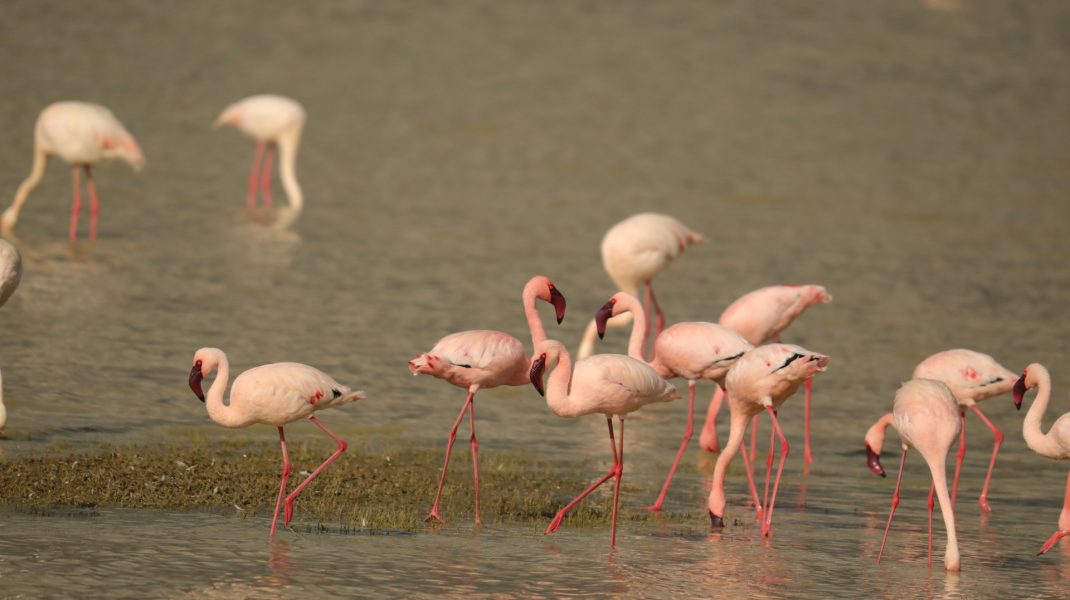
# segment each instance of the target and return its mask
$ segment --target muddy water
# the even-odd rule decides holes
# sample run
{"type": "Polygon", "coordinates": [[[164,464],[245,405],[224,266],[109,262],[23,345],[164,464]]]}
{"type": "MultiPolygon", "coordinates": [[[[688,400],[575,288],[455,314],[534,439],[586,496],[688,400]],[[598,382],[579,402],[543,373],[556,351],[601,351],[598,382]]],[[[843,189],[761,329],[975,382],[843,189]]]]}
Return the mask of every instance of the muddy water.
{"type": "MultiPolygon", "coordinates": [[[[153,587],[161,594],[292,595],[352,589],[510,593],[742,595],[1057,595],[1070,584],[1070,554],[1065,547],[1040,559],[1031,555],[1056,524],[1066,467],[1031,455],[1020,440],[1020,418],[1003,397],[984,409],[1008,436],[992,488],[993,515],[982,520],[975,503],[991,436],[972,416],[959,520],[964,573],[954,578],[925,568],[923,463],[910,462],[901,514],[885,565],[872,564],[892,486],[863,470],[860,437],[919,359],[937,350],[962,346],[991,353],[1011,369],[1042,361],[1054,371],[1058,412],[1065,411],[1070,270],[1065,269],[1070,121],[1070,66],[1064,2],[968,2],[935,11],[909,1],[862,6],[845,0],[814,6],[797,3],[459,3],[191,3],[163,7],[146,3],[8,2],[1,9],[0,188],[11,194],[29,168],[33,118],[50,100],[76,98],[106,103],[138,137],[149,160],[142,175],[115,164],[96,169],[103,209],[99,242],[65,243],[70,175],[55,164],[26,207],[18,231],[26,271],[21,288],[0,312],[8,437],[0,445],[6,458],[105,441],[136,444],[217,432],[184,384],[192,352],[205,344],[226,349],[236,370],[281,359],[311,363],[369,394],[366,402],[322,416],[344,437],[440,444],[464,394],[437,381],[409,377],[404,362],[450,330],[493,327],[523,336],[519,289],[532,273],[549,274],[569,298],[569,316],[550,333],[575,346],[587,318],[613,292],[596,253],[602,231],[628,214],[651,209],[673,214],[709,237],[656,281],[670,320],[712,320],[737,295],[770,283],[819,282],[836,300],[810,312],[784,337],[834,357],[816,385],[814,471],[804,478],[795,453],[788,465],[775,539],[761,543],[747,515],[740,472],[730,472],[730,516],[740,520],[723,535],[707,537],[701,508],[713,458],[692,450],[669,502],[696,515],[693,529],[674,527],[663,537],[655,520],[626,523],[618,552],[609,555],[604,530],[567,530],[547,540],[530,528],[469,530],[460,514],[439,535],[363,536],[287,534],[281,552],[265,546],[267,519],[133,512],[38,516],[6,512],[0,529],[0,565],[6,594],[153,587]],[[251,144],[234,131],[212,131],[208,125],[225,103],[262,90],[297,96],[310,114],[298,167],[308,208],[291,230],[276,233],[242,211],[251,144]]],[[[527,388],[486,391],[477,398],[481,450],[522,449],[544,457],[608,454],[600,419],[560,420],[527,388]]],[[[682,405],[656,406],[628,420],[626,477],[640,490],[623,502],[646,503],[669,461],[683,422],[682,405]]],[[[786,433],[797,442],[802,411],[789,405],[783,410],[786,433]]],[[[314,427],[296,425],[291,436],[319,436],[314,427]]],[[[623,349],[622,334],[603,347],[623,349]]]]}

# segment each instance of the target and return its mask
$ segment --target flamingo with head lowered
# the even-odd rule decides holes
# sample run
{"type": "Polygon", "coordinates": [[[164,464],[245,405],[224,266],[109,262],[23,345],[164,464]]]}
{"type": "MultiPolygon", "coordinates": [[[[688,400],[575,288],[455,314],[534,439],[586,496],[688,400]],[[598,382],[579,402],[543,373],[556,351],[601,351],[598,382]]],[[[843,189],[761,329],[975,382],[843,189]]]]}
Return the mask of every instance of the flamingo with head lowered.
{"type": "Polygon", "coordinates": [[[338,458],[347,449],[347,443],[336,435],[316,418],[314,412],[363,399],[364,391],[353,391],[317,369],[300,363],[275,363],[261,366],[245,371],[236,378],[231,389],[229,404],[224,404],[223,398],[229,377],[229,363],[222,349],[205,347],[195,353],[189,379],[190,388],[206,406],[210,418],[222,427],[239,428],[258,423],[277,426],[283,459],[282,477],[274,512],[270,536],[275,536],[279,511],[283,503],[287,482],[291,472],[284,432],[285,425],[307,417],[338,444],[337,449],[285,498],[284,525],[288,525],[292,518],[294,500],[303,489],[316,478],[325,467],[338,458]],[[201,381],[214,371],[218,373],[206,395],[202,389],[201,381]]]}

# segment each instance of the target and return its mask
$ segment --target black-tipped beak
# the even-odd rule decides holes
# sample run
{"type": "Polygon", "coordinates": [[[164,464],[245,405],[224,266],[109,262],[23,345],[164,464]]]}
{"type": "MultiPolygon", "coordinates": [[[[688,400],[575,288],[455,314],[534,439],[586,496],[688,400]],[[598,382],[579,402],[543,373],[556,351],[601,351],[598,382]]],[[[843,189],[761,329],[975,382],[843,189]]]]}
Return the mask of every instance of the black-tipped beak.
{"type": "Polygon", "coordinates": [[[611,300],[602,306],[597,312],[595,316],[596,329],[600,340],[603,339],[605,333],[608,320],[612,317],[614,302],[611,300]]]}
{"type": "Polygon", "coordinates": [[[868,443],[866,443],[867,459],[867,465],[873,472],[882,477],[886,477],[886,473],[881,464],[880,463],[880,455],[872,450],[868,443]]]}
{"type": "Polygon", "coordinates": [[[711,529],[724,529],[724,524],[723,517],[715,515],[712,511],[709,511],[709,515],[711,520],[711,529]]]}
{"type": "Polygon", "coordinates": [[[1016,409],[1020,411],[1020,410],[1026,390],[1025,377],[1024,373],[1016,382],[1013,388],[1013,396],[1016,409]]]}
{"type": "Polygon", "coordinates": [[[205,401],[205,396],[201,386],[201,382],[203,378],[203,375],[201,371],[201,367],[199,364],[193,366],[189,378],[189,386],[196,396],[203,402],[205,401]]]}
{"type": "Polygon", "coordinates": [[[550,303],[554,306],[557,323],[561,324],[565,316],[566,308],[566,298],[560,293],[556,287],[550,289],[550,303]]]}
{"type": "Polygon", "coordinates": [[[546,362],[545,355],[543,355],[533,360],[529,374],[529,378],[532,384],[541,396],[545,396],[545,392],[543,384],[543,376],[546,362]]]}

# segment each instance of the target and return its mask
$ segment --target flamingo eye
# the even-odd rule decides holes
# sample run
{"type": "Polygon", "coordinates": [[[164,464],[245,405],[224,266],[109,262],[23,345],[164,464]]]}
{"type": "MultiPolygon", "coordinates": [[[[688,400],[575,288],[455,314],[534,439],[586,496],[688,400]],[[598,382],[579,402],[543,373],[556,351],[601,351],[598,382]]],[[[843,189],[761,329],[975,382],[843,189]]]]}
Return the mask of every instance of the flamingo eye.
{"type": "Polygon", "coordinates": [[[555,289],[555,286],[551,283],[548,284],[548,288],[551,292],[552,291],[555,289]]]}
{"type": "Polygon", "coordinates": [[[547,356],[547,355],[545,352],[540,355],[540,359],[545,360],[546,360],[547,356]]]}
{"type": "Polygon", "coordinates": [[[195,366],[199,368],[200,367],[203,365],[202,360],[196,360],[195,362],[195,366]]]}

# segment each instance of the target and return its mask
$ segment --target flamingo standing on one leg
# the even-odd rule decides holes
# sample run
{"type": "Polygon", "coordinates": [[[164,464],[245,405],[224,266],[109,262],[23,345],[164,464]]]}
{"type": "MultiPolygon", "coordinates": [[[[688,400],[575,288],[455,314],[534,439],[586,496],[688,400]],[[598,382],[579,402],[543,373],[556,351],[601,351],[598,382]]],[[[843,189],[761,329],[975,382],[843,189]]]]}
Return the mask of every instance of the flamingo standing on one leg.
{"type": "Polygon", "coordinates": [[[74,101],[55,102],[42,110],[36,122],[34,134],[34,158],[31,172],[18,188],[11,206],[6,209],[0,218],[0,229],[5,235],[13,232],[23,206],[32,190],[38,186],[43,178],[49,157],[54,154],[72,165],[73,193],[69,231],[69,240],[74,241],[77,236],[77,225],[82,205],[79,172],[84,170],[90,203],[90,239],[96,239],[99,202],[91,172],[91,165],[106,159],[121,159],[139,171],[144,163],[144,156],[135,139],[108,109],[97,104],[74,101]]]}
{"type": "Polygon", "coordinates": [[[281,481],[274,512],[270,536],[275,536],[278,515],[291,471],[284,432],[284,425],[306,418],[313,422],[338,444],[337,449],[285,498],[284,526],[292,520],[293,502],[300,492],[328,465],[339,457],[347,449],[347,443],[332,432],[313,415],[316,411],[364,399],[364,392],[351,390],[315,368],[297,363],[275,363],[261,366],[245,371],[236,378],[232,387],[228,404],[223,404],[223,396],[229,379],[229,363],[223,350],[205,347],[196,352],[188,383],[197,397],[205,403],[210,418],[219,425],[230,428],[239,428],[258,423],[277,426],[279,434],[283,461],[281,481]],[[206,396],[201,387],[202,379],[215,371],[219,371],[206,396]]]}
{"type": "MultiPolygon", "coordinates": [[[[654,295],[651,279],[666,267],[690,245],[706,241],[702,235],[692,230],[673,217],[656,213],[640,213],[621,221],[608,230],[601,243],[603,266],[618,289],[638,297],[640,284],[644,286],[646,305],[651,305],[656,323],[655,338],[661,331],[664,324],[664,315],[654,295]]],[[[578,358],[582,359],[591,355],[595,346],[596,328],[593,319],[586,328],[578,353],[578,358]]],[[[628,321],[627,317],[610,321],[613,326],[627,326],[628,321]]],[[[648,307],[647,328],[651,321],[648,307]]]]}
{"type": "MultiPolygon", "coordinates": [[[[409,361],[409,368],[413,375],[428,374],[468,390],[467,398],[449,434],[445,459],[433,507],[424,521],[444,522],[438,511],[445,479],[457,430],[466,412],[468,412],[471,432],[470,443],[473,457],[475,500],[475,522],[481,524],[479,497],[478,450],[474,421],[474,396],[479,389],[505,385],[520,386],[528,383],[528,360],[521,342],[509,334],[491,330],[469,330],[445,336],[428,352],[409,361]]],[[[537,311],[536,299],[546,301],[554,306],[558,324],[565,318],[566,299],[546,276],[536,276],[529,280],[524,288],[522,297],[533,346],[547,338],[537,311]]]]}
{"type": "MultiPolygon", "coordinates": [[[[731,414],[731,428],[728,442],[716,462],[708,505],[712,527],[722,527],[726,502],[724,484],[726,471],[742,444],[747,422],[765,410],[770,415],[774,433],[779,436],[781,453],[771,497],[763,503],[758,502],[756,491],[752,489],[758,511],[764,505],[763,537],[770,535],[774,505],[780,479],[789,449],[787,441],[779,425],[776,412],[804,381],[827,369],[830,358],[795,345],[774,343],[756,347],[739,358],[726,375],[726,393],[731,414]]],[[[767,495],[771,462],[767,467],[767,495]]]]}
{"type": "MultiPolygon", "coordinates": [[[[696,381],[701,379],[713,381],[723,389],[728,370],[743,354],[754,347],[738,333],[721,325],[705,322],[681,322],[666,328],[654,341],[654,358],[649,363],[661,377],[668,379],[679,377],[687,379],[689,388],[687,425],[678,451],[657,500],[645,510],[661,511],[671,481],[693,432],[694,397],[696,381]]],[[[629,356],[642,360],[642,351],[646,329],[643,307],[635,297],[625,292],[617,292],[596,315],[596,328],[600,338],[604,335],[608,319],[630,311],[634,315],[633,328],[629,344],[629,356]]],[[[748,467],[747,474],[753,489],[752,473],[748,467]]]]}
{"type": "MultiPolygon", "coordinates": [[[[933,494],[934,488],[938,498],[947,534],[947,543],[945,551],[945,570],[957,571],[961,568],[955,528],[953,509],[948,493],[946,478],[946,456],[961,427],[956,400],[951,391],[943,382],[926,379],[914,379],[902,384],[896,394],[890,423],[895,427],[901,438],[903,451],[890,512],[877,561],[881,559],[894,513],[899,503],[899,491],[908,448],[913,447],[919,451],[930,468],[932,480],[929,497],[929,565],[932,557],[932,530],[933,494]]],[[[883,440],[884,432],[884,427],[871,430],[867,435],[867,444],[872,440],[879,445],[883,440]]]]}
{"type": "MultiPolygon", "coordinates": [[[[747,341],[756,346],[771,342],[780,342],[780,334],[811,305],[829,303],[833,298],[821,285],[778,285],[757,289],[742,296],[727,307],[719,319],[719,323],[740,333],[747,341]]],[[[719,447],[716,429],[716,418],[723,402],[723,389],[717,388],[711,400],[700,437],[700,447],[711,452],[717,452],[719,447]]],[[[808,379],[805,386],[804,417],[804,459],[807,465],[812,462],[810,438],[810,413],[812,381],[808,379]]],[[[757,416],[752,423],[751,457],[753,460],[757,416]]]]}
{"type": "MultiPolygon", "coordinates": [[[[984,483],[978,502],[983,512],[991,511],[987,498],[996,458],[1004,438],[1003,434],[981,411],[977,403],[983,400],[1010,392],[1017,378],[1015,374],[998,363],[989,355],[965,349],[954,349],[933,354],[918,364],[912,375],[912,379],[931,379],[943,382],[952,392],[959,406],[962,424],[960,430],[960,440],[951,494],[951,505],[955,507],[960,473],[966,451],[965,440],[965,411],[969,409],[974,411],[994,434],[995,441],[984,483]]],[[[870,468],[881,475],[879,465],[880,445],[874,446],[867,441],[870,468]]],[[[873,427],[887,427],[890,421],[887,415],[876,423],[873,427]]]]}
{"type": "MultiPolygon", "coordinates": [[[[1013,388],[1015,405],[1020,409],[1023,397],[1028,389],[1038,388],[1038,393],[1024,420],[1023,434],[1028,446],[1036,453],[1049,458],[1063,460],[1070,460],[1070,412],[1064,414],[1058,418],[1046,434],[1041,429],[1041,423],[1051,396],[1051,381],[1050,374],[1044,366],[1034,362],[1026,367],[1021,378],[1017,380],[1013,388]]],[[[1038,555],[1047,552],[1061,539],[1070,535],[1070,474],[1068,474],[1064,503],[1058,523],[1058,530],[1050,536],[1039,551],[1038,555]]]]}
{"type": "Polygon", "coordinates": [[[296,156],[306,118],[305,110],[300,103],[293,99],[277,95],[255,95],[229,105],[216,120],[213,126],[232,125],[258,142],[248,182],[247,208],[255,207],[258,188],[262,192],[264,205],[269,208],[272,204],[271,185],[271,169],[277,147],[279,155],[279,174],[291,208],[291,221],[299,214],[303,207],[303,195],[296,176],[296,156]]]}
{"type": "Polygon", "coordinates": [[[551,521],[546,530],[547,534],[557,530],[568,512],[597,488],[611,478],[615,478],[611,531],[611,546],[615,546],[615,537],[619,496],[623,470],[624,416],[652,402],[665,402],[680,397],[675,388],[661,377],[647,363],[631,357],[613,354],[599,354],[577,361],[574,369],[569,354],[562,344],[554,340],[546,340],[536,345],[530,371],[530,381],[545,398],[551,410],[559,416],[572,418],[597,413],[605,415],[609,431],[613,460],[612,469],[559,511],[551,521]],[[619,448],[614,438],[613,415],[618,417],[620,424],[619,448]],[[543,375],[546,369],[552,370],[544,389],[543,375]]]}
{"type": "MultiPolygon", "coordinates": [[[[21,279],[21,257],[16,248],[5,240],[0,239],[0,307],[4,304],[17,287],[21,279]]],[[[6,410],[3,399],[2,377],[0,377],[0,433],[2,433],[6,423],[6,410]]]]}

